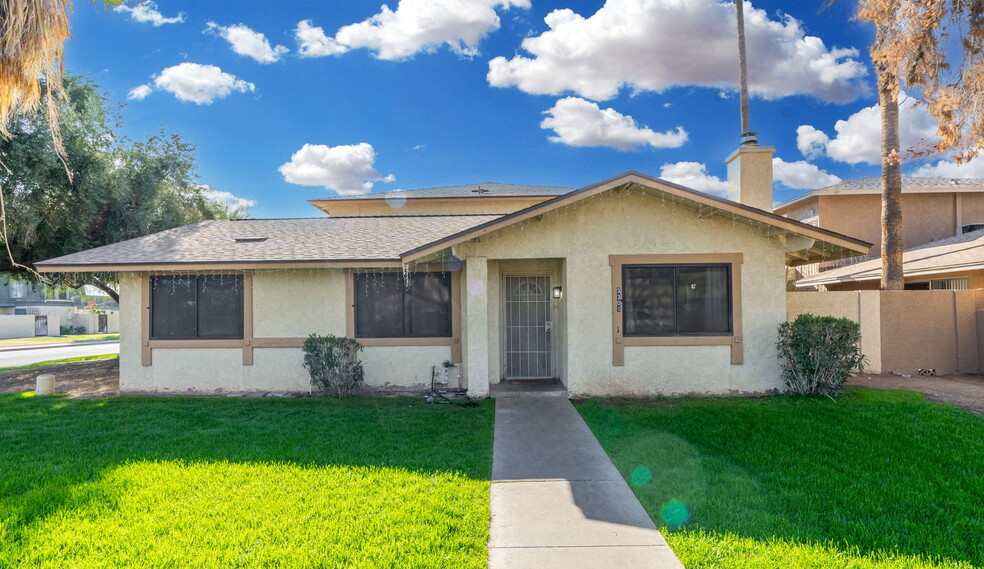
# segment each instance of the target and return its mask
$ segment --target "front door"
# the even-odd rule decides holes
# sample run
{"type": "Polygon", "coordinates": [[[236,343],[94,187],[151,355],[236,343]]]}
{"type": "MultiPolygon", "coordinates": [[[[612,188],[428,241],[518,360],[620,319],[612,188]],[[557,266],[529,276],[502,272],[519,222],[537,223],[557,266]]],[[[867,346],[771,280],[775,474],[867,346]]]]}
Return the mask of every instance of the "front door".
{"type": "Polygon", "coordinates": [[[504,284],[504,373],[505,379],[542,379],[554,377],[550,277],[545,275],[506,276],[504,284]]]}

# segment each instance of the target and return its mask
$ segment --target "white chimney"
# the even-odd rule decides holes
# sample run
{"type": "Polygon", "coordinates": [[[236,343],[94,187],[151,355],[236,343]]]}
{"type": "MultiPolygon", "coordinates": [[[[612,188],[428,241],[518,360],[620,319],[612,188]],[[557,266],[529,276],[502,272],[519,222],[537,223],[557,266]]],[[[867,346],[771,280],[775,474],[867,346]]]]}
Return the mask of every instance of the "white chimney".
{"type": "Polygon", "coordinates": [[[742,145],[738,150],[726,159],[728,186],[728,199],[769,212],[773,212],[773,197],[772,193],[773,179],[772,157],[776,147],[751,145],[742,145]]]}

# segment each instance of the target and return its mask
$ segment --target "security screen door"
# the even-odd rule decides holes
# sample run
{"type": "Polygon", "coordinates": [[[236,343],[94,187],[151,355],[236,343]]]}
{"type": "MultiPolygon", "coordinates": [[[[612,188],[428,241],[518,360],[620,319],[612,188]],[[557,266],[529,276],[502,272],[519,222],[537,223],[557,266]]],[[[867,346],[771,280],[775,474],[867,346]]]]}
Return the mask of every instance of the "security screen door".
{"type": "Polygon", "coordinates": [[[505,379],[542,379],[554,377],[553,364],[550,276],[527,276],[506,276],[504,289],[505,319],[504,356],[505,379]]]}

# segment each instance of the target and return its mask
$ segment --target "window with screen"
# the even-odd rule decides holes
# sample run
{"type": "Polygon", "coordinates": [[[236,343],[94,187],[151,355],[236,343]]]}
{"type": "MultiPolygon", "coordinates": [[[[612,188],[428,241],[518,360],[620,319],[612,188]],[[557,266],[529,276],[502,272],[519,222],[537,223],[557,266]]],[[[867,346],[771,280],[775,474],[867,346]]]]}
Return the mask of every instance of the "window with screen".
{"type": "Polygon", "coordinates": [[[452,336],[451,323],[451,273],[423,272],[406,275],[401,273],[363,274],[354,274],[355,326],[356,336],[364,338],[415,338],[448,337],[452,336]]]}
{"type": "Polygon", "coordinates": [[[177,276],[155,276],[150,278],[151,294],[151,338],[157,340],[234,339],[243,339],[243,277],[239,275],[181,275],[177,276]]]}
{"type": "Polygon", "coordinates": [[[730,335],[732,330],[731,268],[728,264],[714,265],[622,265],[622,279],[624,290],[623,328],[625,336],[648,337],[655,336],[720,335],[730,335]]]}

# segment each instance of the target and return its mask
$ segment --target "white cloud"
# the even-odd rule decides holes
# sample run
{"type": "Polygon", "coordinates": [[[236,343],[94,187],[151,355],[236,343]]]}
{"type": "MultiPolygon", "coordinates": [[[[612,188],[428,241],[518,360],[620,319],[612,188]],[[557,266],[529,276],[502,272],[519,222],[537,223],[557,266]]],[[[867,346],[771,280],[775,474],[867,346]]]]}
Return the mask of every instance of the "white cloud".
{"type": "MultiPolygon", "coordinates": [[[[493,87],[515,87],[532,94],[557,94],[569,90],[589,99],[608,100],[625,87],[638,91],[662,91],[675,86],[699,86],[720,89],[736,89],[737,79],[735,12],[733,3],[716,0],[610,0],[588,19],[569,9],[556,9],[544,18],[550,29],[540,35],[523,39],[522,48],[532,56],[497,57],[490,61],[487,79],[493,87]]],[[[765,11],[754,9],[746,1],[745,18],[751,94],[770,100],[797,94],[811,95],[830,102],[848,102],[867,92],[867,86],[858,80],[867,74],[856,49],[829,49],[819,37],[807,36],[796,19],[786,16],[779,21],[770,20],[765,11]]]]}
{"type": "Polygon", "coordinates": [[[155,3],[147,1],[136,4],[132,7],[121,4],[115,8],[115,11],[129,13],[132,20],[143,23],[149,23],[155,27],[157,27],[165,24],[180,23],[185,20],[185,16],[182,12],[173,17],[165,17],[158,11],[155,3]]]}
{"type": "Polygon", "coordinates": [[[595,103],[575,97],[568,97],[557,101],[553,107],[544,113],[548,115],[539,126],[544,129],[552,129],[557,135],[548,137],[550,141],[578,147],[596,147],[603,146],[625,151],[635,150],[646,145],[656,148],[673,148],[681,146],[687,141],[688,135],[682,127],[677,127],[675,131],[659,133],[645,127],[639,127],[632,117],[623,115],[611,108],[602,109],[595,103]]]}
{"type": "Polygon", "coordinates": [[[773,172],[774,180],[792,189],[814,189],[829,186],[837,183],[842,180],[835,175],[827,173],[816,166],[806,161],[786,162],[776,156],[773,160],[773,172]]]}
{"type": "Polygon", "coordinates": [[[295,37],[298,43],[298,52],[301,57],[321,57],[341,54],[347,52],[349,48],[340,44],[325,34],[323,28],[314,26],[310,20],[304,20],[299,22],[295,30],[295,37]]]}
{"type": "Polygon", "coordinates": [[[804,157],[810,159],[822,156],[826,153],[827,146],[829,142],[829,137],[823,132],[810,125],[800,125],[797,129],[797,146],[801,153],[804,157]]]}
{"type": "Polygon", "coordinates": [[[379,13],[364,21],[342,27],[336,34],[335,41],[351,49],[366,48],[376,52],[376,57],[386,60],[398,60],[408,58],[421,51],[433,51],[444,43],[460,56],[469,57],[477,55],[479,42],[490,33],[499,29],[500,23],[496,8],[508,9],[512,7],[529,8],[530,0],[400,0],[395,11],[383,4],[379,13]]]}
{"type": "MultiPolygon", "coordinates": [[[[832,159],[851,164],[865,163],[873,165],[881,164],[881,114],[878,104],[859,110],[844,120],[838,120],[834,126],[836,135],[833,139],[810,125],[802,125],[797,128],[797,146],[804,155],[809,158],[825,155],[832,159]]],[[[917,148],[923,140],[932,141],[937,133],[936,123],[926,111],[911,100],[907,102],[904,95],[900,96],[900,141],[904,157],[906,150],[917,148]]]]}
{"type": "Polygon", "coordinates": [[[727,193],[727,182],[708,174],[706,165],[696,162],[684,162],[662,164],[660,178],[703,192],[722,196],[727,193]]]}
{"type": "Polygon", "coordinates": [[[243,24],[224,26],[219,25],[214,22],[208,22],[206,30],[216,33],[226,40],[237,54],[249,57],[260,63],[271,63],[279,61],[283,55],[289,52],[288,48],[279,45],[274,48],[263,34],[255,31],[243,24]]]}
{"type": "Polygon", "coordinates": [[[149,96],[153,90],[149,85],[145,84],[133,88],[129,92],[126,99],[133,100],[142,100],[149,96]]]}
{"type": "Polygon", "coordinates": [[[289,162],[282,165],[278,169],[288,183],[308,186],[321,186],[342,195],[355,195],[369,193],[376,181],[391,182],[396,180],[392,174],[383,176],[375,168],[376,152],[370,144],[364,142],[354,145],[343,145],[332,147],[325,145],[304,144],[301,149],[294,153],[289,162]]]}
{"type": "Polygon", "coordinates": [[[230,209],[244,210],[255,206],[256,201],[236,196],[230,192],[215,190],[209,187],[204,187],[203,192],[206,199],[230,209]]]}
{"type": "Polygon", "coordinates": [[[946,159],[940,160],[933,164],[926,164],[918,168],[912,172],[911,176],[934,177],[961,178],[984,178],[984,154],[958,165],[955,161],[946,159]]]}
{"type": "Polygon", "coordinates": [[[154,79],[154,87],[173,93],[180,100],[193,102],[197,104],[211,104],[213,100],[227,96],[234,91],[243,92],[255,90],[255,85],[237,78],[233,75],[224,72],[217,66],[185,62],[165,69],[154,79]]]}

